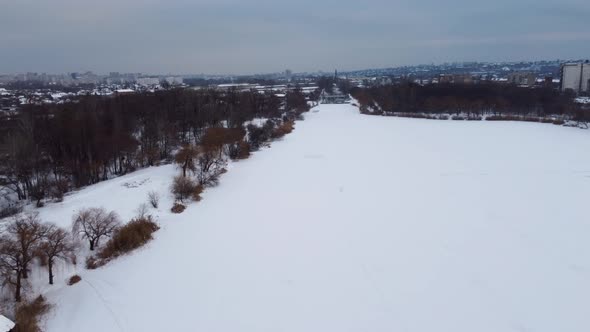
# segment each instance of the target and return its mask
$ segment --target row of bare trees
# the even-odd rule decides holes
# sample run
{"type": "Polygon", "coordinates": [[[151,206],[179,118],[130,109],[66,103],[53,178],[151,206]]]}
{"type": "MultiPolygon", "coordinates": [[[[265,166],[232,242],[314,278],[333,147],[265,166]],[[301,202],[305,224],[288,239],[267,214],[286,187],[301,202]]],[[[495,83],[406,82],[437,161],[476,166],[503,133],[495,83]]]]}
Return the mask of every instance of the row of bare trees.
{"type": "Polygon", "coordinates": [[[181,202],[190,197],[198,201],[204,188],[214,186],[218,183],[219,176],[225,172],[225,168],[228,159],[234,160],[247,158],[251,151],[256,150],[273,139],[277,139],[292,131],[295,119],[299,118],[307,108],[298,109],[290,116],[286,116],[281,119],[267,119],[261,127],[254,124],[249,124],[244,128],[211,127],[205,131],[200,142],[193,144],[184,144],[175,155],[175,161],[182,173],[174,178],[171,190],[177,200],[181,202]]]}
{"type": "Polygon", "coordinates": [[[54,267],[58,259],[67,262],[75,263],[75,257],[77,246],[77,239],[84,239],[88,241],[90,250],[94,250],[99,245],[100,241],[113,235],[120,225],[120,219],[115,212],[108,212],[103,208],[90,208],[80,210],[73,218],[72,232],[70,232],[51,223],[42,222],[38,213],[27,213],[16,216],[11,220],[3,223],[0,232],[0,280],[2,287],[7,286],[13,291],[15,301],[21,301],[24,282],[29,279],[32,262],[36,259],[47,268],[49,285],[54,283],[54,267]]]}
{"type": "Polygon", "coordinates": [[[248,155],[251,148],[250,142],[246,138],[246,130],[239,128],[211,127],[205,131],[199,143],[188,143],[183,145],[175,155],[174,160],[181,170],[181,175],[174,178],[172,186],[172,192],[177,200],[183,201],[191,196],[197,200],[204,187],[217,185],[219,177],[225,170],[227,158],[240,159],[248,155]]]}
{"type": "Polygon", "coordinates": [[[473,84],[433,84],[424,86],[410,82],[367,88],[352,88],[351,93],[359,102],[362,109],[372,108],[378,114],[390,112],[411,113],[434,113],[457,114],[462,113],[482,115],[486,114],[501,115],[505,114],[542,116],[555,115],[567,115],[573,118],[585,115],[581,108],[573,102],[573,95],[548,88],[523,88],[515,85],[487,83],[473,84]]]}
{"type": "Polygon", "coordinates": [[[74,250],[74,245],[71,239],[70,233],[50,223],[42,223],[36,213],[21,215],[8,223],[0,236],[0,274],[3,286],[10,286],[14,291],[14,299],[19,302],[22,297],[23,280],[29,279],[31,262],[37,257],[47,266],[49,283],[53,285],[54,279],[53,267],[57,259],[71,260],[74,250]]]}
{"type": "MultiPolygon", "coordinates": [[[[293,113],[305,111],[308,105],[301,91],[290,91],[283,100],[272,93],[179,89],[112,97],[86,96],[72,103],[54,105],[24,105],[16,117],[0,118],[0,185],[18,200],[31,200],[41,206],[46,199],[60,200],[68,190],[102,181],[114,175],[124,174],[142,167],[154,165],[164,160],[172,160],[174,151],[183,146],[199,144],[209,128],[223,127],[240,132],[246,122],[256,118],[280,119],[293,113]]],[[[201,160],[206,164],[212,160],[201,160]]],[[[212,151],[200,151],[207,154],[212,151]]]]}

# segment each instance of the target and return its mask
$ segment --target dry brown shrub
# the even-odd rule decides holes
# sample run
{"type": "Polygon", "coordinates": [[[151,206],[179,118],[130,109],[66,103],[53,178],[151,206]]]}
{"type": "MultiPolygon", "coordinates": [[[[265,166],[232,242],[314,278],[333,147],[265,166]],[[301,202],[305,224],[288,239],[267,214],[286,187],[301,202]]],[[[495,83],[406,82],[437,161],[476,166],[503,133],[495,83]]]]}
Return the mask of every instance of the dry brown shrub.
{"type": "Polygon", "coordinates": [[[206,146],[221,146],[225,144],[228,144],[242,140],[247,132],[242,128],[233,128],[215,127],[211,127],[206,130],[204,135],[201,141],[201,145],[206,146]]]}
{"type": "Polygon", "coordinates": [[[486,117],[487,122],[488,121],[518,121],[521,119],[517,116],[509,115],[493,115],[486,117]]]}
{"type": "Polygon", "coordinates": [[[73,275],[68,281],[68,285],[71,286],[81,281],[82,280],[80,276],[78,275],[73,275]]]}
{"type": "Polygon", "coordinates": [[[174,177],[173,182],[171,186],[171,191],[174,195],[177,200],[183,201],[191,196],[195,190],[196,184],[191,178],[180,175],[174,177]]]}
{"type": "Polygon", "coordinates": [[[158,230],[159,226],[152,220],[151,216],[147,216],[134,218],[128,223],[117,230],[111,239],[107,242],[105,246],[98,254],[98,259],[109,261],[119,256],[132,251],[144,245],[152,239],[152,234],[158,230]]]}
{"type": "Polygon", "coordinates": [[[491,121],[514,121],[531,122],[550,123],[558,125],[562,125],[565,123],[563,120],[557,119],[532,116],[505,115],[494,115],[486,117],[486,120],[491,121]]]}
{"type": "Polygon", "coordinates": [[[198,202],[202,199],[201,196],[202,192],[204,191],[204,187],[201,185],[197,185],[195,188],[194,192],[192,193],[192,197],[194,201],[198,202]]]}
{"type": "Polygon", "coordinates": [[[186,208],[187,207],[182,204],[178,203],[175,203],[171,209],[171,212],[177,214],[179,214],[183,212],[186,208]]]}
{"type": "Polygon", "coordinates": [[[247,159],[250,155],[251,148],[249,143],[247,141],[243,140],[239,143],[240,151],[239,149],[238,159],[247,159]]]}
{"type": "Polygon", "coordinates": [[[61,180],[57,180],[50,182],[49,195],[55,200],[59,202],[63,201],[64,194],[68,192],[69,190],[69,181],[66,179],[59,179],[61,180]]]}
{"type": "Polygon", "coordinates": [[[251,151],[250,145],[247,141],[243,140],[242,141],[230,145],[229,148],[229,156],[232,160],[236,160],[247,159],[250,155],[250,149],[251,151]]]}
{"type": "Polygon", "coordinates": [[[47,303],[44,297],[40,295],[33,301],[29,303],[25,303],[18,306],[16,310],[16,325],[11,332],[41,332],[41,328],[39,327],[39,323],[41,316],[48,312],[51,307],[50,303],[47,303]]]}
{"type": "Polygon", "coordinates": [[[272,139],[280,138],[292,132],[294,128],[294,121],[292,120],[284,122],[273,130],[271,136],[272,139]]]}
{"type": "Polygon", "coordinates": [[[115,258],[132,251],[144,245],[152,239],[152,234],[160,228],[152,219],[151,216],[144,216],[135,218],[125,225],[117,229],[117,230],[113,236],[100,251],[97,255],[87,257],[86,264],[87,269],[94,269],[103,266],[115,258]]]}
{"type": "Polygon", "coordinates": [[[392,115],[399,117],[414,118],[427,119],[428,117],[427,115],[419,113],[395,113],[392,115]]]}
{"type": "Polygon", "coordinates": [[[85,264],[86,268],[90,270],[96,269],[105,264],[101,264],[103,263],[95,257],[94,256],[90,256],[86,258],[85,264]]]}
{"type": "Polygon", "coordinates": [[[551,122],[555,125],[561,125],[565,124],[565,121],[560,119],[556,119],[551,122]]]}

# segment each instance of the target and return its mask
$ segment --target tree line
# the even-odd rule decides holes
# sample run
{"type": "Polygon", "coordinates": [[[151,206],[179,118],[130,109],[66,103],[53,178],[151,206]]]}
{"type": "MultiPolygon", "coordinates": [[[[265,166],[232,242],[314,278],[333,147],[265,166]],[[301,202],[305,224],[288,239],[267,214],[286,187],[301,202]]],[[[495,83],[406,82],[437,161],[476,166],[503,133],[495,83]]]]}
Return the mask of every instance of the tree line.
{"type": "Polygon", "coordinates": [[[420,113],[459,114],[463,113],[478,115],[532,115],[536,116],[561,115],[566,115],[574,118],[587,117],[588,113],[574,103],[572,93],[563,93],[551,88],[523,88],[510,84],[481,83],[477,84],[439,84],[421,85],[410,82],[367,88],[351,88],[351,93],[360,103],[361,111],[378,114],[397,113],[420,113]]]}
{"type": "Polygon", "coordinates": [[[41,206],[46,198],[60,200],[68,190],[96,183],[112,176],[131,172],[139,168],[158,164],[163,160],[172,161],[176,150],[183,146],[200,143],[209,128],[227,128],[239,132],[244,129],[247,122],[255,118],[275,119],[279,122],[308,110],[306,99],[300,91],[289,91],[284,99],[269,93],[230,91],[179,89],[169,90],[110,97],[98,96],[85,96],[72,103],[44,105],[24,105],[16,116],[0,118],[0,182],[6,195],[12,195],[19,200],[32,200],[41,206]]]}

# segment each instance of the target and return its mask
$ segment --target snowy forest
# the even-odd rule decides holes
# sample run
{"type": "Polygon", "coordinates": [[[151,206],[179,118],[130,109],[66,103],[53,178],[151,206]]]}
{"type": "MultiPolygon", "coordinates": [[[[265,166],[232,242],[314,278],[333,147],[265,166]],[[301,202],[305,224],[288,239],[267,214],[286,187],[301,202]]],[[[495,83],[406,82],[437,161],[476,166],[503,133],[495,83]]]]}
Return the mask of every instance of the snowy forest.
{"type": "Polygon", "coordinates": [[[582,121],[590,120],[590,113],[574,103],[572,95],[550,88],[537,88],[533,89],[523,88],[510,84],[495,84],[491,83],[471,84],[441,84],[421,85],[408,82],[406,83],[366,88],[351,88],[350,93],[359,101],[362,111],[375,114],[400,113],[490,115],[500,116],[505,115],[535,116],[539,117],[557,115],[582,121]]]}
{"type": "MultiPolygon", "coordinates": [[[[207,129],[214,128],[241,129],[236,137],[235,131],[222,131],[221,135],[232,133],[235,140],[232,144],[247,149],[258,146],[261,138],[253,125],[247,138],[245,130],[250,121],[257,118],[272,119],[266,126],[269,131],[286,121],[292,120],[309,108],[304,96],[297,90],[288,93],[283,99],[271,93],[204,90],[176,90],[108,97],[87,96],[70,103],[55,105],[25,105],[16,117],[7,117],[0,119],[0,179],[4,197],[14,197],[13,201],[32,200],[40,206],[45,198],[60,200],[68,190],[96,183],[114,176],[128,173],[140,168],[158,164],[162,161],[173,161],[174,153],[179,147],[189,144],[200,144],[207,129]]],[[[12,214],[19,204],[3,207],[2,215],[12,214]]]]}

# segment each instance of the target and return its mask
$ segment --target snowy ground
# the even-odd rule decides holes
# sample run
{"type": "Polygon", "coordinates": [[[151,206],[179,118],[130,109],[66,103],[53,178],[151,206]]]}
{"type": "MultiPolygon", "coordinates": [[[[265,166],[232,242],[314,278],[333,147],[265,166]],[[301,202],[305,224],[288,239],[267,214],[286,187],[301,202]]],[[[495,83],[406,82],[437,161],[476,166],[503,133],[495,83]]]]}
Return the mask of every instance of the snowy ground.
{"type": "Polygon", "coordinates": [[[47,320],[48,332],[157,331],[322,331],[491,331],[590,331],[590,218],[587,211],[590,194],[590,132],[535,123],[434,121],[361,115],[349,105],[320,105],[282,141],[232,166],[217,188],[207,189],[202,202],[190,205],[182,215],[171,215],[168,188],[174,166],[155,167],[93,186],[68,197],[63,204],[42,208],[42,218],[69,226],[72,212],[81,206],[104,206],[129,219],[151,188],[164,194],[161,211],[155,211],[162,228],[148,247],[93,272],[77,268],[84,281],[69,288],[62,279],[48,294],[49,300],[58,304],[47,320]]]}

